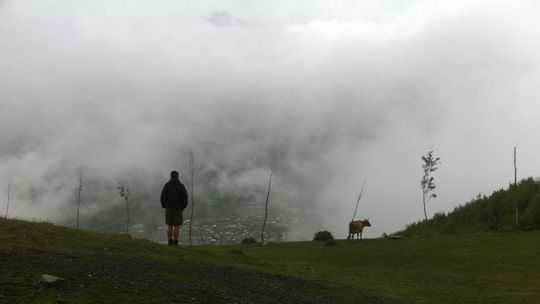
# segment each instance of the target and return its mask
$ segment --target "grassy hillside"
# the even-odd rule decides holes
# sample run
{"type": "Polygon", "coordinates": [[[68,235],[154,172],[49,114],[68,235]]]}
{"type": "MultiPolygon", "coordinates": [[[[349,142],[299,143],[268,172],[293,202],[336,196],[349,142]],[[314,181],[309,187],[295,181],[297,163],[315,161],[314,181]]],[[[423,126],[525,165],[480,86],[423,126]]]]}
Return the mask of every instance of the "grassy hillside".
{"type": "Polygon", "coordinates": [[[355,241],[338,241],[336,247],[314,242],[277,243],[264,245],[238,245],[173,248],[141,240],[131,240],[120,236],[63,228],[48,224],[1,219],[0,227],[0,303],[279,303],[537,303],[540,298],[540,232],[497,234],[492,233],[451,235],[432,237],[407,238],[399,240],[384,239],[355,241]],[[42,273],[63,277],[66,281],[50,285],[40,281],[42,273]]]}
{"type": "Polygon", "coordinates": [[[492,193],[489,197],[479,195],[477,198],[466,204],[458,207],[448,214],[439,213],[434,215],[432,219],[415,223],[408,226],[405,230],[399,233],[407,236],[422,235],[427,235],[435,233],[445,233],[449,234],[479,232],[509,231],[518,230],[515,224],[515,206],[516,202],[519,212],[519,220],[520,226],[519,230],[535,230],[540,229],[540,180],[531,178],[521,180],[515,188],[512,184],[506,189],[501,189],[492,193]]]}
{"type": "Polygon", "coordinates": [[[55,226],[50,224],[0,219],[0,303],[273,303],[277,301],[284,303],[341,303],[339,293],[332,286],[325,290],[320,284],[293,277],[270,273],[260,273],[249,269],[228,266],[245,260],[234,250],[220,255],[204,248],[174,248],[142,240],[129,239],[124,236],[77,230],[55,226]],[[43,273],[66,279],[55,284],[47,284],[42,279],[43,273]]]}

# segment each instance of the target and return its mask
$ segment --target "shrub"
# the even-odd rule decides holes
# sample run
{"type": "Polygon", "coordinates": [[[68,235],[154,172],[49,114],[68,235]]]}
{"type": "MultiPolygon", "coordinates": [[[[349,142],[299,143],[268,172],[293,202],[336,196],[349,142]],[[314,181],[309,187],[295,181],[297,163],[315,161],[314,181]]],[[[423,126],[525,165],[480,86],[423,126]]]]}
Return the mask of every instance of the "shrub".
{"type": "Polygon", "coordinates": [[[330,232],[328,231],[320,231],[315,234],[313,241],[321,241],[334,240],[334,238],[330,232]]]}
{"type": "Polygon", "coordinates": [[[242,246],[243,245],[255,244],[258,242],[253,238],[249,237],[244,239],[241,241],[242,246]]]}

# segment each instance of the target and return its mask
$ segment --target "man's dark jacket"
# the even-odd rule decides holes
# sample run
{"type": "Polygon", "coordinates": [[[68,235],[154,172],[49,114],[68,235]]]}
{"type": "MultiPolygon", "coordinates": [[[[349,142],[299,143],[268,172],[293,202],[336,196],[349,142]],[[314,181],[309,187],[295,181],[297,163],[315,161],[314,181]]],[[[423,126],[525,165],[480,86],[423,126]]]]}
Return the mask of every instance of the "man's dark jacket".
{"type": "Polygon", "coordinates": [[[185,186],[177,179],[170,179],[165,185],[161,193],[161,204],[163,208],[175,210],[182,210],[186,208],[188,203],[188,195],[185,186]]]}

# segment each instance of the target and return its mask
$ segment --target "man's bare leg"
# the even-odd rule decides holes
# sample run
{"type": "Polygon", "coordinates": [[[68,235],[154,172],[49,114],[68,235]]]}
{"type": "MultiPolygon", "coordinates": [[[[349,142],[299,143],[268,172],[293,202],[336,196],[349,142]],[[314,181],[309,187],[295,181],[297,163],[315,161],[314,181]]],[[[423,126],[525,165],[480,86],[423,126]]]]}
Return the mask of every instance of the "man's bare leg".
{"type": "Polygon", "coordinates": [[[168,225],[167,233],[168,241],[168,245],[172,245],[173,241],[173,225],[168,225]]]}
{"type": "Polygon", "coordinates": [[[178,240],[180,231],[180,227],[179,225],[175,225],[174,227],[173,225],[173,233],[174,241],[173,239],[174,245],[178,245],[178,240]]]}

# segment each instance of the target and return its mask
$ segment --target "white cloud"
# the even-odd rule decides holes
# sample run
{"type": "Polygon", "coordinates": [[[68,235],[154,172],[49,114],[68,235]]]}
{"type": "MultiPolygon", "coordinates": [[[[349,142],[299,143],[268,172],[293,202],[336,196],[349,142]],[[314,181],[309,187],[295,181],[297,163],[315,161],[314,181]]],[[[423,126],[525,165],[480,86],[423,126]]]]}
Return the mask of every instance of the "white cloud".
{"type": "MultiPolygon", "coordinates": [[[[273,156],[281,159],[276,179],[276,203],[296,208],[313,207],[321,228],[345,229],[354,207],[355,194],[364,179],[368,180],[360,217],[369,217],[374,225],[368,236],[393,231],[422,216],[420,198],[420,155],[432,149],[444,160],[437,177],[440,194],[428,207],[429,213],[441,210],[447,211],[475,196],[505,186],[511,178],[511,149],[518,143],[520,176],[538,175],[540,147],[535,136],[540,127],[536,114],[540,111],[537,90],[540,83],[540,31],[537,1],[523,1],[519,5],[489,1],[365,1],[274,3],[228,1],[185,4],[170,1],[152,2],[33,2],[5,1],[0,4],[0,127],[0,159],[0,185],[13,175],[20,196],[13,206],[14,215],[57,219],[70,201],[80,167],[90,176],[113,182],[126,175],[151,189],[162,186],[159,177],[183,162],[187,146],[193,147],[210,184],[200,195],[220,193],[237,187],[244,192],[258,184],[265,188],[267,167],[273,156]],[[226,26],[208,20],[217,12],[226,12],[226,26]]],[[[252,189],[255,198],[261,189],[252,189]]]]}

